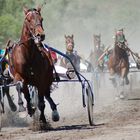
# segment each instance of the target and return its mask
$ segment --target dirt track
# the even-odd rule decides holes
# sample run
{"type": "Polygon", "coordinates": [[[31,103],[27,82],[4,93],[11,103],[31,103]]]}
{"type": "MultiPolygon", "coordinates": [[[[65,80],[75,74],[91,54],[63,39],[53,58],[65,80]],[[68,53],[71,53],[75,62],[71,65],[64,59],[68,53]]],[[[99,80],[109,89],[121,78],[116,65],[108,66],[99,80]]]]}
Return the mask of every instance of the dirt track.
{"type": "MultiPolygon", "coordinates": [[[[95,126],[89,126],[88,122],[87,113],[86,109],[82,107],[81,93],[80,89],[80,85],[71,84],[67,84],[67,86],[64,84],[59,85],[59,87],[52,95],[57,103],[60,103],[58,107],[60,114],[61,118],[59,122],[55,123],[51,121],[51,113],[50,115],[51,110],[47,107],[46,113],[51,124],[53,128],[51,131],[40,131],[34,132],[28,127],[22,127],[20,120],[13,122],[17,124],[14,126],[14,123],[11,127],[6,127],[2,128],[0,135],[0,140],[40,140],[38,139],[45,140],[76,140],[80,139],[91,140],[95,139],[98,140],[140,140],[140,98],[139,89],[135,86],[130,93],[130,87],[127,87],[126,92],[126,97],[124,100],[120,100],[114,101],[114,92],[113,87],[109,83],[105,82],[107,83],[101,84],[105,86],[100,89],[98,96],[96,95],[94,111],[94,118],[95,126]]],[[[26,122],[31,122],[27,116],[24,120],[29,120],[26,122]]]]}

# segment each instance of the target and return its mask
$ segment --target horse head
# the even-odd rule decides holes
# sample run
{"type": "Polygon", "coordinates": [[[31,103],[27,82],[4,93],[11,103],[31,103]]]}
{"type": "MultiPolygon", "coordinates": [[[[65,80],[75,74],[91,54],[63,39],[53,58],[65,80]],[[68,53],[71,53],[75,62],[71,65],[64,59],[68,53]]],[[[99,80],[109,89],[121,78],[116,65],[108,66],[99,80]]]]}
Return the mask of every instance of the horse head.
{"type": "MultiPolygon", "coordinates": [[[[43,19],[40,12],[41,12],[41,8],[39,7],[36,9],[29,9],[25,7],[24,8],[25,18],[23,30],[24,35],[27,37],[28,34],[28,38],[26,38],[26,40],[29,40],[31,37],[34,41],[36,45],[37,43],[37,45],[41,43],[41,40],[42,42],[45,38],[45,35],[42,23],[43,19]]],[[[25,39],[24,37],[23,38],[25,39]]]]}
{"type": "Polygon", "coordinates": [[[71,35],[66,36],[65,34],[65,37],[66,49],[68,52],[73,52],[74,46],[74,36],[73,35],[69,36],[71,35]]]}

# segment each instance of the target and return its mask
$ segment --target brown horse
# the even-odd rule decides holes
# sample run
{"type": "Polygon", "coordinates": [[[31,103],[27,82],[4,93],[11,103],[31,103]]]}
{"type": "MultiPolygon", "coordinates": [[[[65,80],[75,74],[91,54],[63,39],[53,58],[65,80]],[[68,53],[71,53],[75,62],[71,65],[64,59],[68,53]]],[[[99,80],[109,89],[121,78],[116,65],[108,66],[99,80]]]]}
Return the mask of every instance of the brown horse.
{"type": "MultiPolygon", "coordinates": [[[[66,50],[66,55],[70,58],[74,65],[77,71],[80,71],[80,61],[81,57],[77,54],[77,51],[74,51],[74,36],[73,35],[69,36],[71,35],[66,36],[65,34],[65,38],[66,50]]],[[[72,67],[69,61],[70,60],[68,60],[64,58],[63,60],[62,58],[61,65],[66,68],[71,68],[72,67]]]]}
{"type": "Polygon", "coordinates": [[[35,111],[31,104],[30,93],[29,95],[28,85],[31,85],[37,87],[38,91],[38,107],[41,113],[40,116],[40,120],[44,123],[46,123],[46,121],[44,113],[45,106],[44,97],[47,99],[50,104],[52,111],[53,111],[52,116],[54,121],[58,121],[59,120],[59,116],[57,111],[56,104],[55,104],[50,96],[51,85],[53,81],[53,65],[51,57],[49,51],[48,51],[43,47],[42,42],[45,38],[44,30],[42,25],[42,21],[43,19],[41,16],[41,8],[39,7],[36,9],[30,9],[24,8],[25,17],[23,25],[21,37],[19,42],[8,48],[10,71],[13,76],[14,80],[14,82],[16,82],[20,81],[21,85],[21,90],[24,94],[24,96],[27,102],[27,107],[28,113],[31,117],[35,111]]]}
{"type": "Polygon", "coordinates": [[[99,64],[98,60],[101,55],[103,54],[103,50],[101,48],[101,35],[100,34],[98,35],[93,35],[94,41],[94,51],[91,51],[89,58],[91,63],[92,64],[94,69],[98,69],[98,71],[103,71],[104,66],[103,63],[101,63],[99,64]]]}
{"type": "Polygon", "coordinates": [[[127,51],[127,47],[125,45],[115,41],[115,45],[112,52],[109,57],[108,66],[111,78],[110,76],[111,81],[112,80],[114,86],[114,84],[116,85],[115,77],[114,77],[116,73],[121,79],[120,84],[120,85],[129,84],[129,81],[127,75],[128,77],[129,69],[129,61],[127,51]]]}

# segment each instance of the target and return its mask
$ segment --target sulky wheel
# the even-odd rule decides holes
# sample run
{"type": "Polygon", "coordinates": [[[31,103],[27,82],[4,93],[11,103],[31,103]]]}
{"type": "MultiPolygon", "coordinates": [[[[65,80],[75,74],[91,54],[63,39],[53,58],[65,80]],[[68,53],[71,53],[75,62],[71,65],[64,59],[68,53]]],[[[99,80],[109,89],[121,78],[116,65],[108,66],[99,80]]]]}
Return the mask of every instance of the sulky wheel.
{"type": "Polygon", "coordinates": [[[87,107],[88,115],[89,123],[92,127],[93,123],[94,125],[93,120],[93,110],[94,102],[94,98],[90,87],[89,86],[86,88],[87,98],[87,107]]]}

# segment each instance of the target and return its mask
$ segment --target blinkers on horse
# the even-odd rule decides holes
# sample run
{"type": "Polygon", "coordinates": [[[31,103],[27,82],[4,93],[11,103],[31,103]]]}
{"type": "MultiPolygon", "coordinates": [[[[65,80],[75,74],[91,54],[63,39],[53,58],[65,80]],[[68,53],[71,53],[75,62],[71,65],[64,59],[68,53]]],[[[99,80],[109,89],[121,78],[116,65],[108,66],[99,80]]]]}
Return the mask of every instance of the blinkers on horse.
{"type": "Polygon", "coordinates": [[[114,75],[115,73],[119,75],[121,77],[121,81],[120,85],[123,85],[124,84],[124,79],[125,81],[125,83],[128,84],[129,84],[129,81],[127,76],[129,71],[129,61],[127,51],[127,47],[124,43],[123,41],[122,43],[117,40],[117,36],[116,34],[115,43],[115,44],[112,54],[110,54],[110,55],[108,63],[108,69],[109,67],[110,75],[112,76],[111,80],[113,78],[114,80],[114,75]]]}

